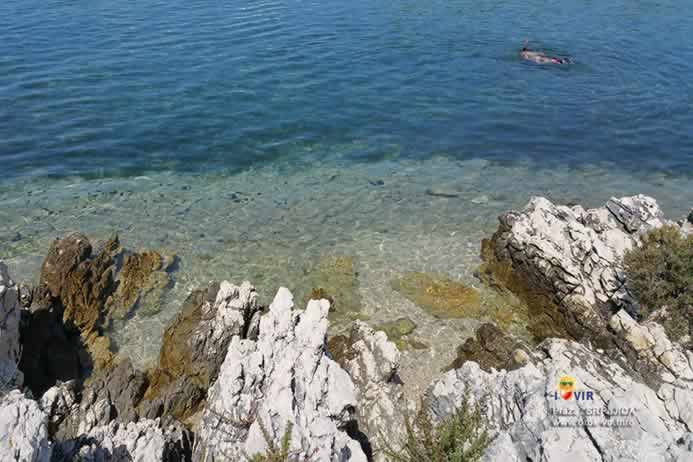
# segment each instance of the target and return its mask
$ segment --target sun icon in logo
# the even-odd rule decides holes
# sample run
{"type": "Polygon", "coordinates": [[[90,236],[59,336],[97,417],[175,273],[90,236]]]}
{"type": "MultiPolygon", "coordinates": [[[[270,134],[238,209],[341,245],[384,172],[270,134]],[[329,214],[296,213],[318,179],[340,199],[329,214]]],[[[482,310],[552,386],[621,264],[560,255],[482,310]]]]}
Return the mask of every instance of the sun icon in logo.
{"type": "Polygon", "coordinates": [[[575,379],[570,376],[565,375],[559,378],[558,387],[560,395],[563,400],[567,400],[571,398],[573,393],[575,389],[575,383],[576,383],[575,379]]]}

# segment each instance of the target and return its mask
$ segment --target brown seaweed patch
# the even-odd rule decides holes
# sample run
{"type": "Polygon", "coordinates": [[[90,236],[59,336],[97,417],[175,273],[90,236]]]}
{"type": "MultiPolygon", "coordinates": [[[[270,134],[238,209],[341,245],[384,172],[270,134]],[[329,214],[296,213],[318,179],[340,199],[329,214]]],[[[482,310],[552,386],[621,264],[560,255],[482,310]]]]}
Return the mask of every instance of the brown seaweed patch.
{"type": "Polygon", "coordinates": [[[384,322],[374,327],[376,331],[384,331],[390,341],[394,343],[400,351],[405,351],[411,349],[426,349],[430,347],[427,344],[413,337],[412,334],[417,327],[417,326],[410,318],[400,318],[393,321],[384,322]]]}
{"type": "MultiPolygon", "coordinates": [[[[481,255],[482,263],[479,268],[477,274],[481,281],[495,291],[499,300],[508,300],[508,309],[503,316],[509,319],[516,319],[526,323],[526,329],[531,335],[533,341],[538,343],[548,337],[570,338],[564,319],[559,307],[554,301],[551,293],[534,285],[515,270],[510,261],[500,261],[496,256],[493,240],[483,239],[481,245],[481,255]],[[506,312],[512,311],[512,316],[506,312]]],[[[509,324],[502,322],[498,323],[501,328],[508,328],[509,324]]]]}
{"type": "Polygon", "coordinates": [[[408,272],[391,282],[392,288],[437,318],[461,318],[474,317],[479,311],[481,304],[478,290],[467,286],[462,282],[451,280],[447,276],[432,273],[416,272],[408,272]]]}
{"type": "Polygon", "coordinates": [[[165,290],[171,287],[172,281],[169,272],[175,261],[175,257],[163,256],[155,251],[145,251],[124,256],[123,265],[118,277],[118,288],[108,302],[108,310],[114,318],[122,319],[137,310],[146,315],[156,314],[162,308],[162,298],[165,290]]]}

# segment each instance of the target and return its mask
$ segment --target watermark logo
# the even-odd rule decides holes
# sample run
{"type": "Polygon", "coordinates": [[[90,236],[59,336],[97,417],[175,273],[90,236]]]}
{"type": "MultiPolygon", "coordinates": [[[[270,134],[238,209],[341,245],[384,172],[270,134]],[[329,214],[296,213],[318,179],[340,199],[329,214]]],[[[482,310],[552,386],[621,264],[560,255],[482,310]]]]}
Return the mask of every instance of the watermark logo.
{"type": "Polygon", "coordinates": [[[564,375],[559,378],[557,388],[553,395],[553,400],[562,400],[567,401],[572,399],[576,401],[594,401],[593,392],[590,390],[577,390],[577,380],[571,376],[567,375],[564,375]]]}

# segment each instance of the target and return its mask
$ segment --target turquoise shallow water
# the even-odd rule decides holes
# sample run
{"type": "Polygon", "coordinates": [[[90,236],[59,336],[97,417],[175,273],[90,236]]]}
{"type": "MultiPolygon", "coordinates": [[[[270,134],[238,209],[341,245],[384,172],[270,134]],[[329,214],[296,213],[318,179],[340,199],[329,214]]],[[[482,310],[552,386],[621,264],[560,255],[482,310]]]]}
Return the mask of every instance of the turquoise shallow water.
{"type": "Polygon", "coordinates": [[[364,315],[374,323],[408,316],[418,324],[416,334],[432,348],[405,354],[403,375],[407,381],[421,386],[448,361],[477,321],[434,319],[392,289],[391,280],[406,271],[435,271],[477,286],[473,273],[478,263],[479,240],[494,232],[498,213],[524,205],[532,194],[546,195],[553,200],[599,206],[612,195],[653,194],[670,217],[680,217],[693,205],[692,18],[682,13],[683,1],[428,1],[258,1],[55,1],[11,0],[0,3],[0,253],[20,280],[34,280],[52,238],[77,229],[97,240],[118,231],[125,246],[175,252],[182,258],[175,285],[160,314],[134,317],[113,333],[121,349],[143,366],[155,356],[163,326],[176,312],[188,291],[212,279],[251,280],[267,302],[281,284],[300,291],[308,273],[326,256],[353,256],[364,315]],[[517,51],[526,37],[533,45],[572,56],[577,64],[564,68],[533,66],[517,59],[517,51]],[[430,196],[432,189],[453,197],[430,196]]]}

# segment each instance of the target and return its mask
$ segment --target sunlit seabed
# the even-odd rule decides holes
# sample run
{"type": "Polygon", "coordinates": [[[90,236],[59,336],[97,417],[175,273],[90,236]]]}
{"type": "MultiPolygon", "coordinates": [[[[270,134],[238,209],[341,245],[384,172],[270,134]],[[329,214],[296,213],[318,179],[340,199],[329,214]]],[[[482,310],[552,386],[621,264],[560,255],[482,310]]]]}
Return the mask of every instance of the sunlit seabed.
{"type": "Polygon", "coordinates": [[[544,195],[557,202],[599,206],[611,196],[644,193],[655,196],[669,217],[680,218],[693,203],[693,185],[690,178],[660,174],[638,175],[606,165],[545,170],[531,163],[497,163],[483,159],[455,160],[442,156],[420,161],[403,160],[347,165],[331,162],[299,167],[280,162],[255,167],[233,175],[183,175],[176,173],[154,173],[134,178],[112,178],[100,180],[68,179],[5,183],[0,190],[0,256],[6,258],[18,280],[37,282],[41,262],[53,238],[77,229],[96,241],[118,232],[125,247],[136,250],[148,248],[176,254],[182,258],[175,285],[161,312],[148,318],[138,314],[113,334],[119,348],[143,368],[156,358],[165,324],[175,315],[188,293],[212,280],[251,281],[257,288],[264,303],[269,303],[279,286],[305,291],[303,274],[323,256],[354,256],[363,306],[362,317],[373,324],[406,316],[418,324],[415,334],[432,348],[405,353],[402,375],[405,382],[420,387],[454,358],[454,348],[473,332],[477,320],[436,320],[391,288],[391,280],[406,271],[440,272],[479,288],[473,274],[478,265],[479,241],[496,230],[498,215],[507,209],[522,207],[532,195],[544,195]],[[430,191],[458,197],[432,196],[430,191]]]}

